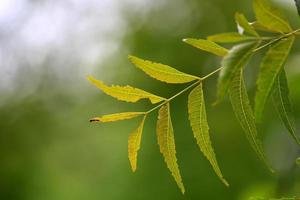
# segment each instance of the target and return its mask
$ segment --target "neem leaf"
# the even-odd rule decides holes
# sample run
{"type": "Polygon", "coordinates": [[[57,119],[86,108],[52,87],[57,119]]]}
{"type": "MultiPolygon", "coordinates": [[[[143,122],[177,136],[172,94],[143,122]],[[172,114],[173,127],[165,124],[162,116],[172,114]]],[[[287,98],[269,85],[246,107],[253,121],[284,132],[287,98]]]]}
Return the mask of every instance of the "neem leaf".
{"type": "Polygon", "coordinates": [[[243,30],[244,32],[254,36],[259,37],[258,33],[255,30],[250,24],[244,15],[240,13],[236,13],[235,15],[235,19],[237,24],[239,28],[243,30]]]}
{"type": "Polygon", "coordinates": [[[255,14],[258,22],[269,29],[278,32],[283,33],[287,33],[292,31],[292,29],[289,24],[289,23],[281,12],[281,11],[276,8],[272,5],[271,4],[270,0],[254,0],[254,4],[253,5],[255,14]]]}
{"type": "Polygon", "coordinates": [[[90,122],[110,122],[122,120],[134,118],[145,114],[145,112],[125,112],[121,113],[118,113],[106,115],[99,117],[97,117],[90,119],[90,122]]]}
{"type": "Polygon", "coordinates": [[[292,112],[292,107],[289,98],[289,90],[285,71],[283,68],[282,70],[276,79],[274,85],[272,95],[273,103],[275,106],[277,110],[282,121],[287,129],[298,145],[300,145],[300,141],[295,132],[294,120],[292,112]]]}
{"type": "Polygon", "coordinates": [[[88,76],[88,80],[105,93],[119,100],[120,100],[128,102],[136,102],[141,99],[148,99],[154,104],[165,100],[165,98],[155,95],[140,89],[131,87],[132,86],[117,86],[119,85],[113,86],[115,85],[109,86],[105,85],[102,81],[94,79],[92,76],[88,76]]]}
{"type": "Polygon", "coordinates": [[[167,104],[162,106],[159,111],[158,119],[157,123],[157,127],[156,129],[158,142],[160,149],[168,168],[170,171],[182,193],[186,192],[185,191],[184,187],[177,162],[174,136],[170,113],[170,106],[168,102],[167,104]]]}
{"type": "Polygon", "coordinates": [[[231,32],[227,33],[224,33],[212,35],[207,37],[208,40],[213,42],[220,43],[236,43],[245,41],[250,40],[255,40],[258,38],[254,37],[248,36],[240,34],[236,32],[231,32]]]}
{"type": "Polygon", "coordinates": [[[128,141],[128,156],[131,166],[133,172],[135,172],[137,167],[137,155],[140,148],[142,132],[143,132],[143,128],[146,117],[146,115],[145,115],[142,120],[140,124],[137,129],[132,132],[129,136],[128,141]]]}
{"type": "Polygon", "coordinates": [[[209,132],[209,128],[206,114],[205,105],[202,87],[202,83],[201,83],[193,89],[189,95],[188,100],[188,108],[190,124],[192,128],[194,136],[200,149],[204,155],[209,161],[218,177],[220,178],[223,183],[227,186],[229,185],[225,179],[224,179],[220,169],[212,146],[210,137],[209,132]]]}
{"type": "Polygon", "coordinates": [[[258,137],[255,121],[252,109],[251,108],[246,89],[243,77],[243,69],[239,69],[235,75],[233,80],[229,91],[230,95],[230,100],[235,114],[242,128],[246,134],[246,136],[252,147],[255,151],[259,157],[268,167],[271,171],[273,171],[269,166],[267,163],[264,152],[262,146],[262,145],[258,137]]]}
{"type": "Polygon", "coordinates": [[[221,101],[224,97],[231,83],[233,78],[238,71],[245,66],[247,62],[253,54],[253,50],[259,45],[255,42],[248,42],[250,43],[245,43],[234,46],[224,58],[223,57],[222,64],[222,68],[219,76],[218,85],[218,98],[217,102],[221,101]]]}
{"type": "Polygon", "coordinates": [[[275,81],[283,67],[284,64],[288,56],[294,41],[294,36],[290,36],[290,37],[279,41],[270,47],[262,61],[259,74],[257,80],[257,89],[255,99],[255,117],[258,122],[262,121],[261,120],[263,111],[267,100],[270,94],[275,81]]]}
{"type": "Polygon", "coordinates": [[[205,51],[209,52],[218,56],[225,56],[227,54],[228,50],[225,48],[211,41],[200,39],[186,38],[188,39],[183,39],[184,42],[204,51],[205,51]]]}
{"type": "Polygon", "coordinates": [[[199,79],[198,77],[181,72],[169,66],[162,64],[144,60],[134,56],[128,56],[129,60],[137,67],[139,68],[151,77],[164,82],[171,83],[184,83],[191,82],[191,81],[199,79]]]}

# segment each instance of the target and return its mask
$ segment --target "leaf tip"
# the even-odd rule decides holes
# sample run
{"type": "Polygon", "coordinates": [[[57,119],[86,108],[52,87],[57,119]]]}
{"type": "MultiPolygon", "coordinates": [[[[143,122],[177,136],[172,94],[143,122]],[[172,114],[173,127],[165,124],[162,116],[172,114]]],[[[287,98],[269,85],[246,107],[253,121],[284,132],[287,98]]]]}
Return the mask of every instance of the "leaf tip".
{"type": "Polygon", "coordinates": [[[133,62],[137,57],[132,55],[128,55],[128,58],[130,62],[133,62]]]}
{"type": "Polygon", "coordinates": [[[93,122],[100,122],[101,120],[97,117],[95,118],[93,118],[88,121],[92,123],[93,122]]]}
{"type": "Polygon", "coordinates": [[[230,186],[228,182],[223,178],[222,181],[226,187],[229,187],[230,186]]]}
{"type": "Polygon", "coordinates": [[[86,77],[88,81],[92,82],[94,79],[95,78],[91,75],[87,75],[86,77]]]}
{"type": "Polygon", "coordinates": [[[181,40],[186,43],[188,40],[188,38],[184,38],[184,39],[181,40]]]}

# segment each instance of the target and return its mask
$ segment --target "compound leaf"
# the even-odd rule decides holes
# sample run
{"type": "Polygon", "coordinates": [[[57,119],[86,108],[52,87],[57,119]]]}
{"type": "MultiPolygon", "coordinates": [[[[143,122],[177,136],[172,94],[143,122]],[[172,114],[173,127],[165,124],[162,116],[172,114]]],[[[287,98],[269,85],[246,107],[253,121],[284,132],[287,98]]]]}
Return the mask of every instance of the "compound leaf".
{"type": "Polygon", "coordinates": [[[175,146],[175,143],[173,130],[170,113],[170,107],[168,102],[167,104],[162,106],[159,111],[158,119],[157,124],[157,137],[160,150],[163,156],[168,168],[170,171],[182,193],[186,192],[185,191],[184,187],[177,162],[175,146]]]}
{"type": "MultiPolygon", "coordinates": [[[[240,69],[235,75],[230,88],[229,92],[230,96],[230,100],[235,114],[242,128],[246,134],[246,136],[251,145],[262,161],[266,163],[267,167],[268,166],[263,149],[260,141],[258,137],[255,121],[254,117],[253,112],[250,105],[243,77],[243,69],[240,69]]],[[[268,168],[272,171],[270,167],[268,168]]]]}
{"type": "Polygon", "coordinates": [[[270,0],[254,0],[254,4],[253,5],[255,14],[258,22],[269,29],[278,32],[283,33],[287,33],[292,31],[292,29],[289,24],[289,23],[281,12],[281,11],[271,5],[271,4],[270,0]]]}
{"type": "Polygon", "coordinates": [[[289,90],[285,71],[283,68],[282,70],[276,79],[274,85],[272,95],[273,103],[275,106],[277,110],[282,121],[287,129],[298,145],[300,145],[300,141],[295,132],[294,125],[294,119],[292,113],[292,107],[289,98],[289,90]]]}
{"type": "Polygon", "coordinates": [[[88,76],[88,80],[105,93],[119,100],[125,101],[128,102],[136,102],[141,99],[148,99],[154,104],[165,100],[165,98],[155,95],[140,89],[131,87],[132,86],[120,86],[116,85],[109,86],[105,85],[102,81],[94,79],[92,76],[88,76]]]}
{"type": "Polygon", "coordinates": [[[213,42],[220,43],[236,43],[245,41],[250,40],[255,40],[258,38],[254,37],[248,36],[240,34],[236,32],[231,32],[227,33],[224,33],[212,35],[207,37],[208,40],[213,42]]]}
{"type": "Polygon", "coordinates": [[[145,115],[142,120],[140,124],[137,129],[132,132],[129,136],[128,141],[128,156],[131,166],[133,172],[135,172],[137,167],[137,155],[140,148],[142,132],[143,132],[143,128],[146,117],[146,115],[145,115]]]}
{"type": "Polygon", "coordinates": [[[231,83],[234,76],[237,72],[238,71],[245,66],[248,60],[249,60],[253,53],[254,48],[257,47],[257,43],[251,42],[247,43],[245,43],[234,46],[224,58],[223,57],[222,63],[222,67],[219,78],[218,83],[218,98],[217,102],[221,101],[224,97],[231,83]]]}
{"type": "Polygon", "coordinates": [[[118,113],[106,115],[99,117],[97,117],[90,119],[90,122],[111,122],[116,121],[129,119],[137,117],[141,115],[143,115],[146,113],[144,112],[124,112],[122,113],[118,113]]]}
{"type": "Polygon", "coordinates": [[[200,39],[186,38],[188,39],[183,39],[184,42],[199,49],[209,52],[218,56],[225,56],[228,52],[229,51],[225,48],[211,41],[200,39]]]}
{"type": "Polygon", "coordinates": [[[235,16],[235,20],[238,26],[238,29],[241,30],[240,33],[243,34],[244,32],[254,36],[259,37],[258,33],[255,30],[250,24],[245,16],[241,13],[236,13],[235,16]]]}
{"type": "Polygon", "coordinates": [[[259,74],[257,80],[257,89],[255,99],[255,117],[258,122],[261,121],[263,109],[270,94],[275,81],[285,62],[289,53],[291,48],[294,41],[294,37],[290,35],[290,37],[279,41],[270,47],[262,61],[259,74]]]}
{"type": "Polygon", "coordinates": [[[209,133],[209,128],[206,114],[205,105],[202,87],[202,83],[201,83],[193,89],[189,95],[188,100],[188,108],[190,124],[192,128],[194,136],[200,149],[209,161],[213,168],[215,172],[224,184],[227,186],[229,185],[225,179],[224,179],[220,169],[217,162],[213,147],[212,146],[209,133]]]}
{"type": "Polygon", "coordinates": [[[190,82],[194,80],[199,79],[198,77],[181,72],[169,66],[162,64],[144,60],[134,56],[129,56],[128,58],[135,66],[139,68],[151,77],[164,82],[171,83],[185,83],[190,82]]]}

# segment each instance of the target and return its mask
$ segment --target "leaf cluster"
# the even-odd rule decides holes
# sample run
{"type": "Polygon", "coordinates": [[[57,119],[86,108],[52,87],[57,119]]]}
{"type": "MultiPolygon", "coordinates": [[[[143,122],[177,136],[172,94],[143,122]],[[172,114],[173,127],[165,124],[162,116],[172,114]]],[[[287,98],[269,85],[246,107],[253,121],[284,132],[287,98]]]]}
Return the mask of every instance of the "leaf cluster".
{"type": "MultiPolygon", "coordinates": [[[[119,100],[133,103],[143,99],[148,99],[153,104],[157,104],[151,110],[139,112],[126,112],[106,115],[92,118],[90,122],[109,122],[142,117],[138,127],[130,133],[128,140],[128,155],[132,170],[136,172],[138,152],[141,146],[141,141],[144,124],[149,114],[158,110],[158,116],[156,129],[158,145],[165,162],[180,189],[184,194],[185,190],[177,160],[174,133],[171,117],[171,100],[189,90],[187,105],[190,125],[196,141],[202,153],[208,160],[219,179],[227,186],[229,185],[222,174],[211,142],[203,88],[205,80],[212,75],[219,73],[217,88],[217,99],[215,104],[222,102],[228,94],[234,112],[250,144],[261,160],[273,171],[266,158],[257,129],[257,125],[262,119],[264,108],[270,99],[274,100],[273,104],[286,128],[299,146],[300,142],[296,134],[292,112],[292,108],[289,98],[289,92],[287,78],[284,66],[293,44],[296,36],[300,34],[300,29],[293,30],[283,14],[267,0],[254,0],[253,7],[256,19],[251,23],[242,13],[235,13],[235,19],[237,26],[237,31],[212,35],[204,39],[186,38],[184,42],[199,49],[213,54],[222,57],[221,67],[204,77],[200,77],[182,72],[170,66],[142,59],[135,56],[128,56],[129,60],[138,68],[154,79],[170,84],[181,84],[190,83],[186,88],[169,98],[162,97],[131,86],[108,86],[89,75],[88,80],[105,93],[119,100]],[[244,78],[244,70],[250,59],[263,48],[268,48],[261,62],[256,83],[257,87],[253,109],[248,96],[244,78]],[[231,48],[227,49],[219,44],[231,44],[231,48]]],[[[299,0],[295,1],[299,12],[299,0]]]]}

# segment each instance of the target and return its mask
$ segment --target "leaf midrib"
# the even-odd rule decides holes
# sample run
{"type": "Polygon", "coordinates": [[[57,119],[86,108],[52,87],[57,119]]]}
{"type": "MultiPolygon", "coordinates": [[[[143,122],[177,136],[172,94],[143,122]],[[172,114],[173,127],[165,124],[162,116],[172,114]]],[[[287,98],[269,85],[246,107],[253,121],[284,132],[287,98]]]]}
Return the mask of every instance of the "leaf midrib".
{"type": "Polygon", "coordinates": [[[261,152],[260,147],[257,143],[252,131],[251,128],[250,124],[249,124],[247,116],[245,110],[243,103],[242,92],[242,82],[243,74],[241,70],[240,74],[239,85],[239,97],[241,106],[241,110],[245,119],[248,129],[251,134],[250,135],[258,152],[263,159],[264,161],[264,154],[261,152]]]}

